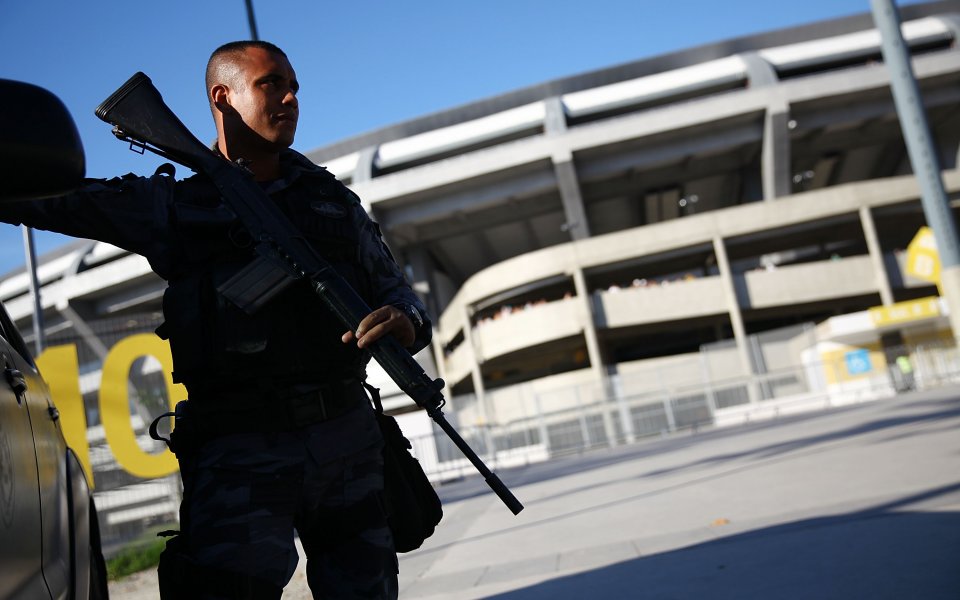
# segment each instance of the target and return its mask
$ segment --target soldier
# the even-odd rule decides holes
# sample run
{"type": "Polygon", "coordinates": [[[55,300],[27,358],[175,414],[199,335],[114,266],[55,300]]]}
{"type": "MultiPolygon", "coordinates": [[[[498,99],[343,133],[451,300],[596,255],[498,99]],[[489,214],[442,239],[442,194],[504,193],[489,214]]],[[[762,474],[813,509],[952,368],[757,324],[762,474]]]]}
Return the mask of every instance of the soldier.
{"type": "Polygon", "coordinates": [[[379,337],[391,334],[414,353],[428,345],[431,329],[420,300],[413,293],[356,196],[325,170],[291,149],[298,121],[298,79],[284,52],[265,41],[227,43],[213,52],[206,70],[206,88],[218,135],[213,151],[248,168],[269,196],[370,306],[379,306],[352,332],[344,332],[303,281],[295,282],[250,316],[219,294],[216,288],[254,260],[252,241],[207,179],[197,176],[179,182],[162,170],[148,178],[129,175],[107,181],[91,181],[76,193],[57,199],[0,206],[0,220],[108,242],[146,257],[155,271],[169,283],[163,299],[164,323],[156,332],[171,343],[175,380],[187,386],[189,401],[180,404],[174,441],[184,486],[180,534],[168,542],[159,570],[163,598],[279,598],[298,561],[293,538],[296,529],[307,555],[307,579],[316,598],[396,598],[397,560],[382,503],[382,438],[362,385],[368,355],[362,350],[379,337]]]}

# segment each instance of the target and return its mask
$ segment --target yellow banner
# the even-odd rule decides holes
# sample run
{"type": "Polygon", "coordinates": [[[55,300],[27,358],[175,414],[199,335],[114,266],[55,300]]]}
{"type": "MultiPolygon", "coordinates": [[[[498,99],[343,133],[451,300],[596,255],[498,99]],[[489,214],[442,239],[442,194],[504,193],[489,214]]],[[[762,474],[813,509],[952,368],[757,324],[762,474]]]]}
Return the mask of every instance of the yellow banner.
{"type": "Polygon", "coordinates": [[[872,321],[875,326],[879,327],[937,317],[940,313],[938,297],[934,296],[910,301],[901,302],[888,306],[873,307],[868,309],[872,321]]]}

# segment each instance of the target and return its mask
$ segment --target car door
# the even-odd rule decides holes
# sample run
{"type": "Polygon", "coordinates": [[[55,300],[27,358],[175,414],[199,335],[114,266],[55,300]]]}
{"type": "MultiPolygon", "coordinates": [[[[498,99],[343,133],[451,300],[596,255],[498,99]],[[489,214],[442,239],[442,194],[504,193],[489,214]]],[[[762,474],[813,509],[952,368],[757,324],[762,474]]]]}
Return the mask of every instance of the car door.
{"type": "Polygon", "coordinates": [[[60,428],[59,414],[52,401],[48,387],[42,379],[26,346],[6,312],[0,307],[0,326],[6,334],[5,338],[9,351],[6,359],[12,366],[8,367],[8,378],[15,378],[14,387],[22,385],[21,402],[25,402],[31,426],[35,453],[39,496],[42,557],[41,568],[48,590],[54,599],[66,599],[70,592],[71,574],[70,506],[66,462],[67,454],[66,445],[60,428]]]}
{"type": "Polygon", "coordinates": [[[38,469],[29,409],[24,387],[26,383],[15,361],[16,352],[10,344],[11,334],[4,325],[10,322],[6,319],[0,319],[0,369],[4,370],[0,382],[0,598],[50,598],[42,573],[42,523],[38,469]]]}

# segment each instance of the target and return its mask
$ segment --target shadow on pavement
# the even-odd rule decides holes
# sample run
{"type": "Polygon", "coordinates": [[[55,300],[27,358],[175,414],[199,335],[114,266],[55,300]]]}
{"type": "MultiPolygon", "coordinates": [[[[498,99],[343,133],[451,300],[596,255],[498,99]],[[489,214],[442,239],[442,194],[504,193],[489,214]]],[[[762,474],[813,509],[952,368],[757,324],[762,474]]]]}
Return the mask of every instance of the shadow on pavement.
{"type": "Polygon", "coordinates": [[[960,594],[960,512],[896,512],[899,507],[959,491],[959,483],[864,511],[794,522],[736,535],[661,554],[638,558],[493,596],[496,600],[519,600],[599,598],[605,599],[660,598],[683,599],[797,599],[914,598],[955,600],[960,594]]]}

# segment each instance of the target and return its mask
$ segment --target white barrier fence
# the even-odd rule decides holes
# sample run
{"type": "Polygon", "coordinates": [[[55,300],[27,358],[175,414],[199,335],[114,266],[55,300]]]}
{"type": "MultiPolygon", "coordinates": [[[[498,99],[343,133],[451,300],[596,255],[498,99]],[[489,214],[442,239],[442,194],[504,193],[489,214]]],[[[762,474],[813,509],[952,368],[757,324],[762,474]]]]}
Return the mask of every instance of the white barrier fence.
{"type": "MultiPolygon", "coordinates": [[[[614,446],[678,431],[727,426],[884,398],[913,389],[927,389],[951,383],[960,383],[960,357],[955,347],[922,346],[903,349],[899,354],[908,356],[910,367],[907,371],[895,364],[852,375],[846,361],[809,363],[756,375],[706,381],[696,373],[691,378],[694,383],[657,386],[656,381],[630,381],[650,377],[646,374],[610,378],[601,385],[587,384],[544,392],[520,385],[511,390],[509,412],[489,406],[484,414],[510,413],[514,418],[476,423],[477,399],[472,395],[451,398],[447,413],[461,435],[492,469],[543,461],[551,457],[614,446]]],[[[437,427],[433,434],[412,437],[414,452],[433,481],[444,481],[473,473],[473,467],[437,427]]]]}

